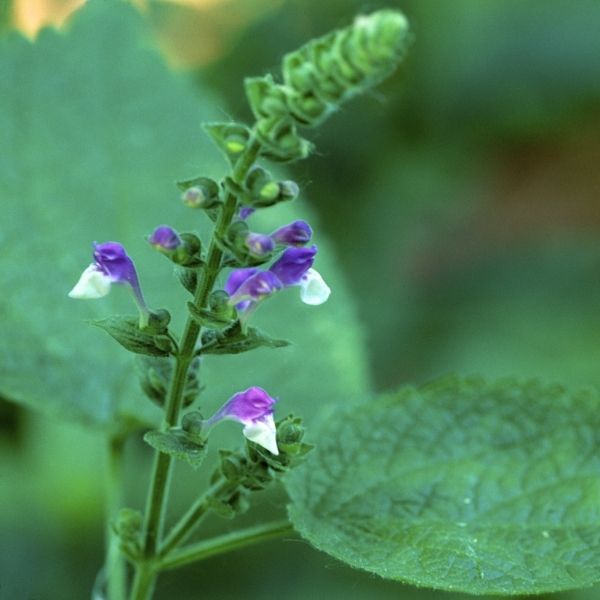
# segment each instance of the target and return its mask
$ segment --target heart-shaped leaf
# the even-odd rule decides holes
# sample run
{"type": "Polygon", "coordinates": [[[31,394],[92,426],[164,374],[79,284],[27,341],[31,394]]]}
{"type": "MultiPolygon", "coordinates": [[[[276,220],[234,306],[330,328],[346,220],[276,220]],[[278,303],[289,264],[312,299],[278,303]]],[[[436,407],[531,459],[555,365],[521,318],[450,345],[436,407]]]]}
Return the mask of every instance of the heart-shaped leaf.
{"type": "Polygon", "coordinates": [[[393,579],[444,590],[458,590],[476,594],[531,594],[590,586],[600,580],[600,399],[595,391],[571,393],[560,386],[528,382],[445,379],[417,389],[409,387],[352,410],[333,414],[320,429],[316,450],[310,454],[307,463],[290,474],[287,483],[293,502],[289,511],[297,530],[317,547],[351,565],[393,579]]]}

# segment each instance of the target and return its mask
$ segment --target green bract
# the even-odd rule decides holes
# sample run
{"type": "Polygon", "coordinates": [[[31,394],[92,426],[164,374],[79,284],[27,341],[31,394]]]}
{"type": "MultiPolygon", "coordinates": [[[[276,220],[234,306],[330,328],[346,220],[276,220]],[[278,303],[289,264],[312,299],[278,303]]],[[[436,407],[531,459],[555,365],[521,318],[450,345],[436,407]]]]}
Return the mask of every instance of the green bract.
{"type": "Polygon", "coordinates": [[[407,388],[363,406],[330,417],[318,433],[318,445],[305,465],[291,474],[287,485],[293,501],[289,512],[299,532],[317,547],[350,564],[385,577],[445,590],[458,590],[476,594],[530,594],[588,586],[600,581],[600,396],[590,391],[572,393],[557,385],[449,378],[420,388],[407,388]]]}
{"type": "Polygon", "coordinates": [[[277,83],[271,75],[245,79],[246,93],[257,122],[257,133],[261,142],[266,147],[262,154],[274,160],[289,161],[304,158],[311,152],[311,144],[297,135],[296,126],[316,127],[349,99],[374,87],[393,72],[403,58],[410,39],[408,22],[402,13],[392,10],[383,10],[357,17],[352,25],[311,41],[296,51],[286,55],[283,60],[283,84],[277,83]]]}
{"type": "Polygon", "coordinates": [[[144,436],[144,441],[157,450],[162,453],[168,454],[174,458],[185,461],[191,465],[195,469],[199,467],[205,459],[207,450],[205,445],[197,443],[189,438],[185,432],[178,430],[172,430],[168,431],[147,431],[144,436]]]}

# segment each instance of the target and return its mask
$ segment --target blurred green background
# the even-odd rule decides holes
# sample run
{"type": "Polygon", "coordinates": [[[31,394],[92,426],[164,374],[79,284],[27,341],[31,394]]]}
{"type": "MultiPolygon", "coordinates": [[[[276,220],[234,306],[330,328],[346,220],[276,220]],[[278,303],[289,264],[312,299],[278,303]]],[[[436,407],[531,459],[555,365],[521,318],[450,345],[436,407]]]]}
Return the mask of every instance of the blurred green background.
{"type": "MultiPolygon", "coordinates": [[[[345,275],[365,339],[369,376],[377,391],[455,371],[464,374],[533,376],[566,383],[600,385],[600,127],[600,4],[595,1],[537,0],[360,2],[353,0],[185,0],[133,2],[146,40],[196,93],[198,104],[215,103],[218,118],[250,119],[241,86],[242,77],[277,68],[280,56],[312,37],[349,22],[354,14],[386,6],[398,7],[408,15],[416,39],[400,72],[369,96],[351,103],[313,135],[318,153],[290,169],[331,247],[330,269],[345,275]]],[[[55,600],[87,598],[102,557],[103,478],[99,466],[104,450],[101,434],[0,401],[0,598],[55,600]]],[[[349,569],[297,539],[270,543],[161,576],[156,598],[293,598],[349,598],[459,599],[460,595],[409,588],[349,569]]],[[[15,27],[34,38],[42,24],[67,25],[80,2],[57,0],[1,1],[0,22],[4,37],[15,27]]],[[[128,442],[126,472],[129,505],[142,505],[149,452],[137,436],[128,442]]],[[[172,106],[172,128],[192,148],[199,123],[177,124],[178,106],[172,106]]],[[[6,252],[10,238],[24,233],[10,219],[0,226],[0,251],[6,252]]],[[[2,162],[15,159],[15,141],[0,130],[2,162]]],[[[284,494],[270,493],[263,514],[284,511],[284,494]]],[[[111,70],[116,59],[108,50],[97,54],[98,71],[111,70]]],[[[195,484],[182,466],[182,496],[192,496],[195,484]]],[[[591,590],[551,597],[593,600],[599,592],[591,590]]],[[[51,113],[69,119],[69,107],[55,107],[51,113]]],[[[3,271],[3,290],[11,278],[3,271]]],[[[24,84],[34,75],[23,71],[24,84]]],[[[260,518],[260,510],[244,520],[260,518]]],[[[224,529],[217,519],[210,527],[224,529]]]]}

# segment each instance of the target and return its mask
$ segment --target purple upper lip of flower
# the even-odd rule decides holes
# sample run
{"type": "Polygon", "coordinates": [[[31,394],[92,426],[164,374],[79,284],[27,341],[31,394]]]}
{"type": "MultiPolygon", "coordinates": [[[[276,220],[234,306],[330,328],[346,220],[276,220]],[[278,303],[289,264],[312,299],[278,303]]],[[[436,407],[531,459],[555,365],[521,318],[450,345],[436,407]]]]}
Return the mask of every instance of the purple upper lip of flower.
{"type": "Polygon", "coordinates": [[[124,247],[119,242],[107,242],[103,243],[94,243],[94,249],[93,256],[96,267],[103,273],[111,278],[114,283],[129,283],[131,286],[138,304],[142,310],[146,310],[145,302],[143,298],[135,266],[132,260],[127,254],[124,247]]]}
{"type": "Polygon", "coordinates": [[[137,281],[137,277],[133,263],[122,245],[116,242],[107,242],[99,244],[95,243],[93,255],[97,267],[116,282],[125,282],[133,283],[133,281],[137,281]]]}
{"type": "Polygon", "coordinates": [[[269,415],[273,415],[273,406],[277,400],[273,398],[263,389],[259,387],[251,387],[244,391],[235,394],[209,421],[211,423],[227,417],[232,418],[244,423],[254,422],[260,420],[269,415]]]}
{"type": "Polygon", "coordinates": [[[297,220],[274,231],[270,236],[276,243],[288,245],[303,245],[309,242],[312,236],[312,229],[308,223],[302,220],[297,220]]]}
{"type": "Polygon", "coordinates": [[[293,247],[287,248],[277,261],[270,267],[269,271],[275,274],[284,286],[297,285],[305,274],[313,265],[318,248],[314,245],[306,248],[302,247],[293,247]]]}
{"type": "Polygon", "coordinates": [[[273,406],[277,400],[273,398],[263,389],[259,387],[252,387],[241,392],[234,394],[215,414],[204,422],[206,426],[211,426],[220,421],[227,419],[236,420],[244,425],[243,435],[249,440],[263,447],[273,454],[278,455],[276,424],[273,417],[273,406]]]}
{"type": "Polygon", "coordinates": [[[260,271],[258,268],[240,268],[242,269],[237,269],[231,272],[225,284],[225,290],[231,297],[245,281],[260,271]]]}

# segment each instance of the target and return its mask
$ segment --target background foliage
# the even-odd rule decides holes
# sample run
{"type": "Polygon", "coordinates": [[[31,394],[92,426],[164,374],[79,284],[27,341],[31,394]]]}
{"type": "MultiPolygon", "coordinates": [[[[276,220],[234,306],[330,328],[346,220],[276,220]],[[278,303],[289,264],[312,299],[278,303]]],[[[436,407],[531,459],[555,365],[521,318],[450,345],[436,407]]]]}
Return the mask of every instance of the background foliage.
{"type": "MultiPolygon", "coordinates": [[[[219,385],[217,356],[207,369],[206,406],[214,407],[234,389],[253,383],[259,360],[275,371],[262,376],[293,409],[314,416],[314,380],[331,405],[363,394],[372,378],[376,391],[449,372],[531,376],[575,384],[598,384],[600,324],[598,161],[600,150],[600,42],[596,34],[600,11],[597,2],[413,1],[384,3],[405,10],[417,35],[405,69],[374,96],[352,103],[318,132],[317,155],[291,172],[303,188],[301,213],[310,206],[320,223],[321,269],[334,285],[331,305],[306,310],[290,295],[273,300],[258,318],[274,335],[294,340],[295,347],[241,358],[234,382],[219,385]],[[335,277],[347,277],[350,295],[335,277]],[[371,373],[361,366],[366,354],[371,373]]],[[[282,53],[335,26],[347,23],[365,4],[350,0],[136,2],[137,9],[113,6],[107,13],[97,1],[66,24],[66,34],[42,31],[33,45],[11,32],[0,37],[0,189],[5,218],[0,228],[3,327],[0,342],[0,393],[58,415],[67,414],[112,427],[114,413],[141,406],[136,382],[126,377],[128,356],[82,320],[129,309],[124,293],[95,304],[67,303],[63,296],[88,260],[89,241],[115,238],[125,242],[138,262],[150,303],[175,305],[164,283],[170,267],[147,249],[143,237],[160,221],[184,227],[190,213],[178,205],[173,180],[203,171],[219,174],[224,167],[199,130],[201,119],[249,115],[241,91],[242,76],[262,73],[277,64],[282,53]],[[123,388],[118,408],[105,382],[123,388]],[[68,367],[74,373],[66,390],[59,375],[68,367]],[[187,73],[167,73],[163,61],[187,73]]],[[[28,412],[2,401],[0,477],[11,484],[0,489],[1,560],[2,593],[43,600],[86,596],[101,560],[102,504],[97,465],[103,450],[99,435],[28,412]],[[29,577],[22,564],[34,565],[36,577],[29,577]]],[[[195,598],[200,588],[209,597],[270,599],[279,593],[295,599],[338,593],[351,598],[455,598],[459,595],[406,588],[356,572],[298,542],[273,543],[163,577],[158,594],[195,598]]],[[[23,3],[2,4],[0,30],[10,23],[29,33],[76,2],[35,2],[39,13],[24,12],[23,3]]],[[[147,453],[139,441],[131,441],[127,469],[132,504],[140,504],[147,453]]],[[[194,493],[195,483],[184,476],[180,501],[194,493]]],[[[283,511],[284,498],[273,494],[266,510],[283,511]]],[[[570,598],[594,598],[592,591],[561,595],[570,598]]]]}

